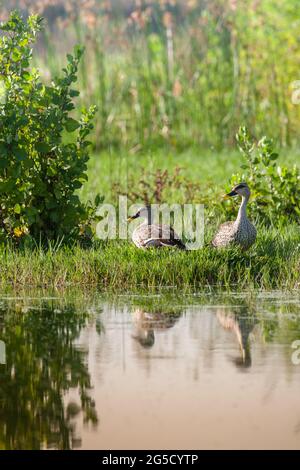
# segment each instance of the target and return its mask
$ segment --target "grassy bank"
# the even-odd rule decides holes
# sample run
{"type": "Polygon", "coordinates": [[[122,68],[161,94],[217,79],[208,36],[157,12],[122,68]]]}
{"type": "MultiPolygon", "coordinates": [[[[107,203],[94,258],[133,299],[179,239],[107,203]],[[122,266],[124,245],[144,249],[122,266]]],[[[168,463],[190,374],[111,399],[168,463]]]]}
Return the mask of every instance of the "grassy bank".
{"type": "Polygon", "coordinates": [[[14,250],[8,247],[1,249],[0,256],[1,269],[0,282],[2,287],[10,285],[17,287],[25,286],[65,288],[74,285],[84,288],[109,288],[116,289],[176,286],[183,288],[199,288],[209,285],[227,286],[242,289],[255,287],[266,289],[292,289],[300,286],[300,258],[299,227],[293,227],[280,230],[261,228],[256,245],[248,253],[243,253],[236,249],[217,251],[208,246],[197,251],[183,252],[164,250],[140,251],[127,242],[113,242],[101,243],[93,248],[85,250],[79,247],[42,250],[14,250]]]}
{"type": "MultiPolygon", "coordinates": [[[[252,287],[267,289],[290,289],[300,287],[300,230],[298,225],[290,227],[272,228],[258,227],[258,241],[248,253],[242,253],[237,249],[217,251],[207,246],[202,249],[185,253],[167,250],[142,252],[138,250],[129,242],[96,242],[91,249],[83,249],[77,246],[53,248],[47,250],[0,248],[0,286],[66,288],[70,286],[79,286],[84,289],[99,288],[124,289],[174,286],[188,289],[216,285],[245,289],[252,287]]],[[[143,168],[146,172],[146,177],[158,170],[168,171],[171,179],[176,166],[182,167],[182,176],[189,182],[198,183],[197,194],[202,197],[210,191],[211,197],[206,199],[205,206],[209,213],[210,204],[221,202],[220,196],[232,172],[237,171],[242,162],[239,152],[227,151],[216,153],[195,148],[181,153],[169,151],[144,152],[137,155],[125,151],[118,153],[105,152],[91,157],[88,171],[89,179],[81,191],[81,196],[86,200],[94,197],[99,190],[105,195],[105,202],[116,202],[117,192],[115,185],[119,185],[125,192],[132,190],[142,193],[139,183],[143,176],[143,168]]],[[[182,202],[183,187],[172,184],[170,189],[165,191],[163,202],[182,202]]],[[[286,151],[281,154],[279,163],[295,164],[299,158],[297,152],[286,151]]],[[[211,218],[204,237],[208,243],[211,239],[220,221],[211,218]]],[[[222,221],[231,218],[226,211],[222,221]]],[[[136,202],[142,203],[143,198],[137,198],[136,202]]],[[[238,204],[236,200],[236,212],[238,204]]]]}

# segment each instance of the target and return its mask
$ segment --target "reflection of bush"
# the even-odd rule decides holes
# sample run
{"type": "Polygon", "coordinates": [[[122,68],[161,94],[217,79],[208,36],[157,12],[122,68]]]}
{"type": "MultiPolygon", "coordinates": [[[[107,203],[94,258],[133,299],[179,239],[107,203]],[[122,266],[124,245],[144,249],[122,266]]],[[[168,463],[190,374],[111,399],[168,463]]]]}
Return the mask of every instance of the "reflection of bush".
{"type": "Polygon", "coordinates": [[[75,436],[75,428],[72,419],[82,411],[84,420],[97,424],[97,417],[94,404],[88,392],[91,387],[90,378],[85,361],[86,352],[76,349],[73,343],[86,323],[87,314],[76,312],[74,304],[60,306],[52,300],[45,300],[36,305],[27,306],[14,302],[9,306],[7,302],[2,302],[0,313],[0,336],[7,346],[6,366],[1,366],[0,405],[0,448],[15,449],[38,449],[42,447],[53,447],[66,450],[81,444],[75,436]],[[64,395],[70,388],[77,388],[80,396],[80,405],[70,402],[65,409],[64,395]]]}

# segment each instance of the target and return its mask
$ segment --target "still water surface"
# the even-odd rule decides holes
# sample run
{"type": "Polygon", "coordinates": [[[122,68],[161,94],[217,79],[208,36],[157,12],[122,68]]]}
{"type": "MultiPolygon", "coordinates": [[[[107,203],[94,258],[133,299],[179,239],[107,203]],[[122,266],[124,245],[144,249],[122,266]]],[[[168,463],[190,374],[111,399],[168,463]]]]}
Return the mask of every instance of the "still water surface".
{"type": "Polygon", "coordinates": [[[300,448],[300,363],[300,354],[292,346],[300,337],[300,294],[273,292],[267,294],[253,292],[236,294],[196,294],[183,296],[175,293],[143,296],[103,296],[99,294],[88,296],[71,293],[63,297],[55,295],[2,295],[0,303],[0,340],[5,346],[5,358],[1,352],[0,363],[0,449],[56,448],[61,449],[143,449],[300,448]]]}

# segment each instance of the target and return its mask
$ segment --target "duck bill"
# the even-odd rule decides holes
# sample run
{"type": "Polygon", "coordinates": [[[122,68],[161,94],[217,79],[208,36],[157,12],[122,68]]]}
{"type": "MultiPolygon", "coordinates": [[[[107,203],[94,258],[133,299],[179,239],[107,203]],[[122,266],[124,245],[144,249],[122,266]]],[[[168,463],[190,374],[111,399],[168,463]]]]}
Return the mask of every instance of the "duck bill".
{"type": "Polygon", "coordinates": [[[131,216],[127,218],[127,222],[130,222],[139,217],[137,216],[139,215],[133,215],[135,216],[131,216]]]}
{"type": "Polygon", "coordinates": [[[238,193],[234,190],[232,190],[232,191],[228,193],[223,196],[223,199],[229,199],[231,197],[238,195],[238,193]]]}

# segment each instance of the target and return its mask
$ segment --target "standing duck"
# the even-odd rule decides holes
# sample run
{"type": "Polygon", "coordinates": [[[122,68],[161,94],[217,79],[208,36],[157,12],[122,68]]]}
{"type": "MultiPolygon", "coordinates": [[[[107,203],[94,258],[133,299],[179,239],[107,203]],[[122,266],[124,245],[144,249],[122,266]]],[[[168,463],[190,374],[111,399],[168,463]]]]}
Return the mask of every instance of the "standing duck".
{"type": "Polygon", "coordinates": [[[249,249],[256,239],[256,230],[253,224],[247,219],[246,210],[247,204],[251,193],[247,184],[243,182],[237,185],[227,194],[223,197],[241,196],[242,200],[237,217],[235,221],[227,222],[221,225],[212,242],[212,245],[217,248],[226,247],[230,245],[238,245],[245,250],[249,249]]]}
{"type": "Polygon", "coordinates": [[[132,238],[133,243],[139,248],[162,247],[176,247],[185,251],[186,248],[184,244],[171,226],[158,224],[153,224],[153,216],[151,206],[146,206],[139,209],[136,214],[128,218],[128,222],[138,218],[142,218],[145,220],[133,231],[132,238]]]}

